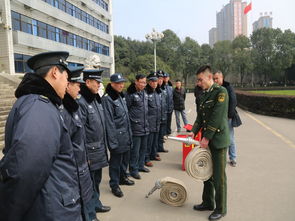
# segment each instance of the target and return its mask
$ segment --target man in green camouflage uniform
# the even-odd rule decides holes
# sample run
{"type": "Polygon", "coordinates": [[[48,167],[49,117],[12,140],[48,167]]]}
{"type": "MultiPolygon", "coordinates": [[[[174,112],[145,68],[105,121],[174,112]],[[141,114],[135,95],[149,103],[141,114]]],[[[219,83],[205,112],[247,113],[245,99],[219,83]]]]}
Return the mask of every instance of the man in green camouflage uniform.
{"type": "Polygon", "coordinates": [[[191,135],[196,134],[202,129],[202,138],[200,142],[201,148],[209,148],[212,154],[213,168],[213,176],[208,180],[204,182],[204,186],[202,198],[202,203],[194,206],[195,210],[203,211],[208,210],[215,211],[209,216],[209,220],[217,220],[226,215],[226,210],[227,186],[225,169],[226,165],[226,155],[230,140],[229,137],[228,121],[227,117],[228,109],[228,96],[227,91],[225,88],[214,83],[210,66],[202,66],[197,73],[197,78],[198,84],[205,91],[200,100],[200,106],[197,118],[194,124],[191,135]],[[215,197],[213,196],[215,191],[215,197]]]}

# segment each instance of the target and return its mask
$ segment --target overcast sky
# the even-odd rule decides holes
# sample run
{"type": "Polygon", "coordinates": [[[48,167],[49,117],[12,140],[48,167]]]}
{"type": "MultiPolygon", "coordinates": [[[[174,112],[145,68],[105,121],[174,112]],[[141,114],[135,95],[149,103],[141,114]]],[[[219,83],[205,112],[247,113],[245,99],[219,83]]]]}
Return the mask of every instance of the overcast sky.
{"type": "MultiPolygon", "coordinates": [[[[167,29],[173,30],[182,40],[187,36],[197,40],[199,44],[208,43],[209,41],[209,36],[208,32],[212,27],[216,27],[216,12],[220,11],[223,5],[227,4],[229,0],[149,0],[113,0],[113,10],[114,34],[138,40],[145,40],[145,34],[150,33],[154,27],[158,31],[163,31],[167,29]]],[[[295,0],[252,0],[252,10],[248,14],[248,27],[252,33],[252,23],[258,19],[261,12],[272,12],[273,16],[273,28],[279,27],[283,30],[290,29],[295,33],[295,0]]],[[[247,0],[247,4],[251,2],[247,0]]]]}

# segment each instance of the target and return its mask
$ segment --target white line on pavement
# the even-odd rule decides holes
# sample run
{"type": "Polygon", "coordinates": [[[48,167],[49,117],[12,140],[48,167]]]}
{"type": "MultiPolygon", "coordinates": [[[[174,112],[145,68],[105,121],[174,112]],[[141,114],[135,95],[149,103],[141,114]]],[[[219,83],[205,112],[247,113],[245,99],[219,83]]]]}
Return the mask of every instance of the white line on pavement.
{"type": "Polygon", "coordinates": [[[284,136],[268,126],[261,121],[256,118],[249,113],[245,112],[244,112],[246,115],[255,121],[266,129],[270,131],[273,134],[279,138],[285,143],[290,146],[290,147],[295,148],[295,144],[290,140],[284,136]]]}

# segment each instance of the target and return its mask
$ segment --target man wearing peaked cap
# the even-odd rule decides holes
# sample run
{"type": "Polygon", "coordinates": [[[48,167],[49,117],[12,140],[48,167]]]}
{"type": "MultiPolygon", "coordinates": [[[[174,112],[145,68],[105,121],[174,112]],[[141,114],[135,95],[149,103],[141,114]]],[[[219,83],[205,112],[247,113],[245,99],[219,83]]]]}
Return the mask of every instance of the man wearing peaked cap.
{"type": "Polygon", "coordinates": [[[147,76],[147,80],[150,81],[157,81],[158,80],[158,76],[156,72],[152,72],[151,70],[151,73],[147,76]]]}
{"type": "MultiPolygon", "coordinates": [[[[160,152],[168,152],[168,150],[165,150],[164,147],[164,136],[166,135],[167,127],[167,91],[162,88],[163,84],[163,71],[159,71],[157,72],[158,80],[158,90],[162,91],[161,92],[160,94],[161,108],[161,119],[159,132],[158,137],[158,142],[157,151],[160,152]]],[[[158,156],[151,160],[156,160],[158,161],[162,159],[158,156]]]]}
{"type": "MultiPolygon", "coordinates": [[[[101,76],[103,71],[104,70],[93,69],[89,70],[83,70],[85,84],[81,85],[80,97],[77,100],[80,107],[81,117],[82,124],[83,124],[86,137],[85,140],[85,145],[91,176],[93,183],[93,187],[95,191],[93,196],[87,208],[95,207],[96,212],[108,212],[111,208],[108,206],[104,206],[100,200],[100,193],[99,186],[101,182],[102,176],[102,168],[108,166],[108,159],[106,145],[106,124],[104,111],[101,103],[101,99],[98,93],[102,80],[101,76]]],[[[92,219],[96,219],[93,216],[92,219]]]]}
{"type": "Polygon", "coordinates": [[[66,125],[69,130],[70,135],[74,151],[74,156],[77,163],[79,182],[80,191],[84,221],[91,221],[96,220],[96,212],[94,207],[88,206],[91,204],[94,193],[94,190],[89,168],[88,165],[85,146],[84,139],[84,128],[82,127],[81,114],[79,111],[79,106],[76,100],[80,90],[80,84],[85,82],[83,81],[82,72],[85,66],[79,67],[70,67],[69,79],[69,83],[67,88],[67,92],[63,100],[64,110],[62,113],[66,125]]]}
{"type": "Polygon", "coordinates": [[[124,78],[121,73],[116,73],[110,76],[111,83],[108,84],[106,88],[106,92],[102,98],[102,102],[105,112],[106,120],[108,123],[106,124],[107,136],[108,147],[110,151],[110,165],[109,169],[110,181],[109,183],[113,194],[118,197],[123,197],[123,193],[118,185],[134,185],[134,181],[129,180],[127,176],[127,168],[129,163],[130,151],[132,144],[132,135],[131,128],[128,111],[126,103],[124,94],[122,92],[126,80],[124,78]]]}
{"type": "Polygon", "coordinates": [[[68,129],[61,115],[63,111],[61,104],[65,93],[68,82],[68,68],[66,64],[66,59],[70,53],[66,52],[48,52],[33,56],[28,61],[28,65],[35,73],[27,73],[18,87],[15,94],[18,99],[13,106],[7,120],[5,135],[5,147],[3,151],[4,157],[0,163],[0,209],[1,219],[6,221],[27,220],[57,221],[64,217],[68,220],[78,221],[82,221],[77,166],[74,156],[73,148],[68,129]]]}
{"type": "Polygon", "coordinates": [[[102,76],[103,70],[99,69],[100,70],[94,69],[87,69],[83,71],[84,77],[84,81],[88,80],[86,79],[91,79],[95,80],[100,83],[102,83],[102,76]]]}
{"type": "Polygon", "coordinates": [[[126,101],[131,125],[132,135],[133,144],[130,153],[130,160],[129,171],[131,176],[136,179],[141,179],[139,172],[149,172],[149,169],[144,167],[145,161],[145,155],[147,147],[148,137],[149,133],[148,110],[148,98],[147,94],[145,90],[146,84],[146,76],[143,74],[137,74],[135,78],[135,82],[130,84],[130,85],[127,89],[126,97],[126,101]]]}
{"type": "Polygon", "coordinates": [[[157,75],[156,73],[152,73],[147,77],[148,79],[148,84],[146,87],[146,92],[148,96],[148,117],[149,127],[150,133],[148,137],[147,149],[145,159],[145,165],[149,167],[150,167],[154,166],[150,159],[156,159],[156,157],[159,161],[159,157],[157,157],[158,145],[158,137],[160,128],[161,114],[161,100],[160,96],[161,92],[160,88],[156,87],[158,86],[158,80],[157,75]]]}
{"type": "Polygon", "coordinates": [[[53,51],[51,52],[47,52],[38,54],[30,58],[27,62],[28,66],[33,70],[34,70],[36,74],[40,68],[56,66],[62,67],[68,72],[70,71],[66,59],[68,58],[69,54],[68,52],[64,51],[53,51]]]}
{"type": "Polygon", "coordinates": [[[76,67],[69,67],[69,71],[70,71],[68,79],[69,82],[78,83],[85,83],[85,81],[83,79],[83,74],[84,66],[80,66],[76,67]]]}

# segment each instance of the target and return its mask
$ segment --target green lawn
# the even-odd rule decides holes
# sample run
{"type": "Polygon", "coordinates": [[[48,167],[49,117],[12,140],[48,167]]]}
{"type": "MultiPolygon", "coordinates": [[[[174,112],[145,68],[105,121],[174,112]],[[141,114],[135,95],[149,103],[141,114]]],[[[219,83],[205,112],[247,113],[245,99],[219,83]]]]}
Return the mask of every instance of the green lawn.
{"type": "Polygon", "coordinates": [[[264,94],[278,95],[282,95],[295,96],[295,90],[270,90],[266,91],[251,91],[249,92],[264,94]]]}

